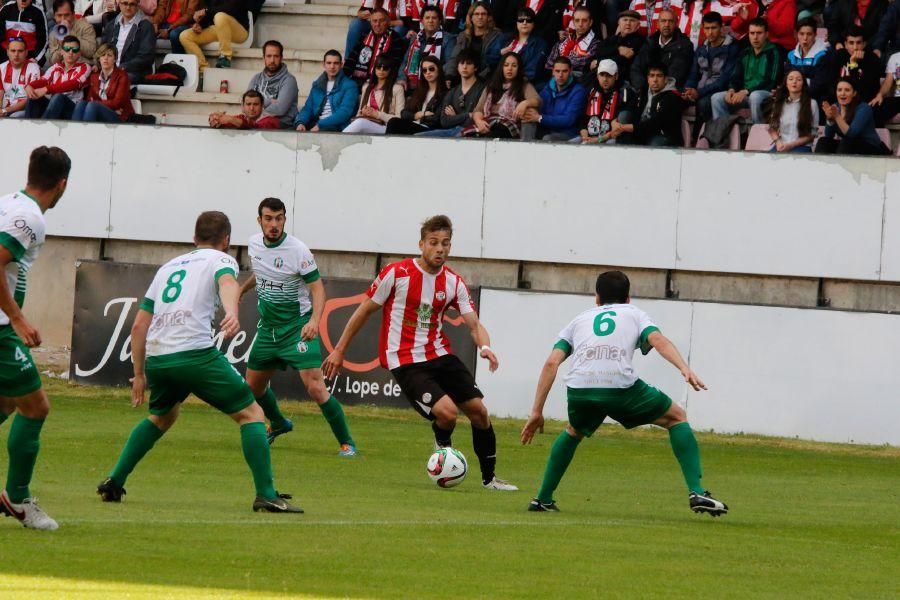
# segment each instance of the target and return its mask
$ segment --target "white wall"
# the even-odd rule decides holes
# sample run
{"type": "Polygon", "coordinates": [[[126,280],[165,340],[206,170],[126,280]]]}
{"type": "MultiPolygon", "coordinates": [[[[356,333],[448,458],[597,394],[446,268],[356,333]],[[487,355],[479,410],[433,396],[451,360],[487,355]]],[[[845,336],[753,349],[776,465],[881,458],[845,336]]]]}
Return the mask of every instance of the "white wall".
{"type": "MultiPolygon", "coordinates": [[[[49,234],[189,243],[193,221],[201,209],[217,208],[231,215],[238,244],[254,229],[255,206],[264,195],[280,196],[293,211],[292,228],[315,248],[400,254],[416,250],[418,222],[431,214],[447,212],[457,224],[453,250],[457,256],[753,274],[900,281],[900,162],[893,158],[821,157],[631,148],[607,148],[474,140],[440,140],[267,132],[229,132],[190,128],[31,122],[5,119],[0,124],[0,137],[63,146],[73,157],[72,187],[58,209],[47,218],[49,234]]],[[[0,165],[0,190],[15,190],[23,184],[27,156],[7,149],[0,165]]]]}
{"type": "MultiPolygon", "coordinates": [[[[634,302],[650,314],[665,335],[672,339],[710,389],[700,393],[690,391],[677,372],[655,353],[634,360],[640,376],[687,408],[692,425],[698,429],[795,437],[824,441],[900,445],[900,376],[895,361],[900,352],[900,315],[872,314],[819,310],[638,299],[634,302]]],[[[499,355],[502,368],[492,375],[480,364],[476,377],[493,415],[523,417],[529,414],[540,369],[560,331],[576,314],[593,304],[590,296],[483,289],[481,299],[481,319],[492,335],[492,346],[499,355]]],[[[546,415],[565,420],[565,362],[547,405],[546,415]]]]}

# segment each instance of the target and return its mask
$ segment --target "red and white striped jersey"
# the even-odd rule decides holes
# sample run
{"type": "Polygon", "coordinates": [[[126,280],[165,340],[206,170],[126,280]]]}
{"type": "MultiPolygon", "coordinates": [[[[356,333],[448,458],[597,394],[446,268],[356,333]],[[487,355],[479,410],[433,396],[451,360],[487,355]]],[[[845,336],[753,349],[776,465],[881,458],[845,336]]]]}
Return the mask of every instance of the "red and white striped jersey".
{"type": "Polygon", "coordinates": [[[475,307],[463,278],[445,266],[436,274],[427,273],[419,267],[415,259],[411,258],[390,264],[383,269],[367,291],[367,297],[383,307],[379,352],[380,362],[384,368],[393,369],[403,365],[425,362],[451,353],[450,343],[442,333],[442,323],[446,310],[453,307],[462,315],[474,312],[475,307]]]}
{"type": "Polygon", "coordinates": [[[92,67],[83,61],[79,61],[67,70],[63,62],[59,62],[50,67],[45,73],[43,77],[31,83],[32,87],[37,88],[46,87],[51,94],[62,93],[68,96],[75,103],[83,99],[84,88],[88,85],[92,67]]]}

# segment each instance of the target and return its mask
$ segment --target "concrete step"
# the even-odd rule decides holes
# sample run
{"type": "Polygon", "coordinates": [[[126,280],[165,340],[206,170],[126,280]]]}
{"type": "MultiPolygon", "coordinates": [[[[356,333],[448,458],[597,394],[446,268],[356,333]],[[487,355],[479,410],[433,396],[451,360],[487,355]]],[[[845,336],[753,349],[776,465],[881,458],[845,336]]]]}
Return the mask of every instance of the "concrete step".
{"type": "Polygon", "coordinates": [[[322,51],[333,48],[342,51],[346,41],[347,25],[337,26],[287,25],[277,21],[260,22],[256,29],[256,38],[261,46],[264,41],[272,39],[280,41],[285,47],[300,50],[313,50],[322,51]]]}
{"type": "MultiPolygon", "coordinates": [[[[324,51],[314,50],[295,50],[286,48],[283,59],[290,72],[296,74],[302,71],[314,70],[321,73],[324,51]]],[[[235,49],[232,61],[232,69],[260,71],[263,67],[262,48],[248,48],[246,49],[235,49]]],[[[159,65],[167,51],[157,50],[157,65],[159,65]]],[[[207,59],[215,59],[218,55],[217,51],[206,51],[207,59]]],[[[210,64],[214,64],[215,60],[210,60],[210,64]]]]}
{"type": "MultiPolygon", "coordinates": [[[[224,111],[235,114],[240,112],[241,97],[244,90],[237,91],[231,86],[229,94],[222,94],[217,91],[211,92],[180,93],[175,97],[144,94],[138,94],[137,99],[141,101],[143,114],[156,114],[177,115],[190,115],[207,117],[211,112],[224,111]]],[[[305,92],[298,96],[298,106],[302,106],[306,99],[305,92]]],[[[308,84],[305,89],[308,90],[308,84]]]]}
{"type": "MultiPolygon", "coordinates": [[[[229,92],[233,94],[241,94],[248,89],[250,80],[260,71],[257,70],[208,68],[204,71],[201,92],[218,94],[222,79],[229,81],[229,92]]],[[[309,90],[312,83],[321,73],[321,66],[317,65],[317,70],[308,69],[292,70],[291,72],[297,80],[300,92],[305,94],[309,90]]]]}

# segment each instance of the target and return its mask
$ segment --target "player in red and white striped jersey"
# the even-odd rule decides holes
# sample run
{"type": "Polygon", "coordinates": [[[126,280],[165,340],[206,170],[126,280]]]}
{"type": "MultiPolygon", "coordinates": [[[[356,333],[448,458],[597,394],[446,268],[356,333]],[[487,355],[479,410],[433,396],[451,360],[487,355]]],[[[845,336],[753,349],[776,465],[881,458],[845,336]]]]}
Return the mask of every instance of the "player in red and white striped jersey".
{"type": "Polygon", "coordinates": [[[489,335],[479,320],[465,281],[445,264],[451,248],[452,224],[448,216],[438,215],[422,223],[420,244],[421,256],[393,263],[384,268],[366,293],[368,297],[352,315],[338,343],[323,364],[323,372],[328,379],[336,376],[344,360],[344,352],[371,314],[379,310],[383,312],[379,353],[382,366],[390,370],[409,401],[420,414],[432,421],[436,445],[449,448],[460,408],[472,425],[473,446],[481,467],[483,486],[488,489],[514,491],[519,489],[495,476],[496,439],[481,392],[467,368],[451,351],[450,345],[442,331],[443,318],[448,308],[458,311],[469,329],[482,357],[488,360],[491,373],[498,368],[499,362],[490,347],[489,335]]]}

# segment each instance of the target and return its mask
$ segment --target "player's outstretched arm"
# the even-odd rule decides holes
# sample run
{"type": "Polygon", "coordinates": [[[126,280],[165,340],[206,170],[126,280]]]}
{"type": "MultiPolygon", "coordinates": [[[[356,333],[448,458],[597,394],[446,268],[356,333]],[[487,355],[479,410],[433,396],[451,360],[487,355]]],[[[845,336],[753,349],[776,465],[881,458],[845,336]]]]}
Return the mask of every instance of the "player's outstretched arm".
{"type": "Polygon", "coordinates": [[[220,323],[220,329],[224,334],[226,338],[230,338],[237,334],[240,329],[240,325],[238,315],[238,307],[240,299],[240,287],[235,277],[229,274],[224,274],[218,278],[219,294],[225,312],[225,316],[220,323]]]}
{"type": "Polygon", "coordinates": [[[132,386],[132,406],[136,407],[144,403],[144,394],[147,384],[144,369],[145,365],[146,345],[147,334],[152,322],[152,313],[140,308],[135,318],[131,331],[131,347],[134,377],[130,379],[132,386]]]}
{"type": "Polygon", "coordinates": [[[706,390],[707,388],[703,381],[692,371],[675,346],[671,341],[658,331],[655,331],[648,336],[648,341],[659,353],[664,358],[679,370],[688,384],[692,386],[695,391],[706,390]]]}
{"type": "Polygon", "coordinates": [[[255,274],[251,274],[249,278],[241,285],[240,290],[240,298],[242,299],[244,295],[250,291],[250,290],[255,288],[256,284],[256,278],[255,274]]]}
{"type": "Polygon", "coordinates": [[[319,328],[319,323],[326,301],[326,294],[324,285],[321,278],[307,285],[311,297],[312,309],[312,313],[309,322],[301,329],[301,339],[305,341],[313,340],[318,336],[319,328]]]}
{"type": "Polygon", "coordinates": [[[530,444],[536,432],[543,433],[544,423],[543,411],[545,403],[557,375],[559,366],[567,359],[566,353],[555,347],[551,352],[544,364],[538,382],[531,414],[521,432],[521,444],[530,444]]]}
{"type": "Polygon", "coordinates": [[[7,265],[15,259],[6,247],[0,245],[0,308],[9,317],[11,326],[15,332],[28,348],[35,347],[41,345],[41,337],[39,331],[28,322],[13,296],[9,287],[6,275],[7,265]]]}
{"type": "Polygon", "coordinates": [[[344,357],[344,353],[352,340],[361,329],[372,314],[382,308],[381,306],[367,297],[354,312],[350,318],[339,340],[334,349],[325,360],[322,365],[323,374],[326,378],[331,379],[337,375],[343,363],[344,357]]]}
{"type": "Polygon", "coordinates": [[[487,331],[481,323],[477,314],[473,311],[462,315],[463,320],[469,329],[473,340],[479,352],[479,356],[489,361],[489,371],[494,372],[499,368],[499,361],[496,355],[490,347],[490,337],[487,331]]]}

